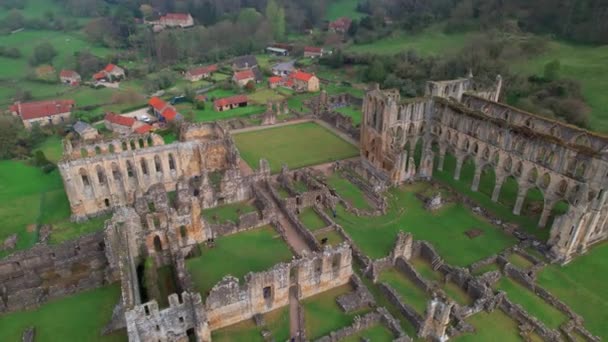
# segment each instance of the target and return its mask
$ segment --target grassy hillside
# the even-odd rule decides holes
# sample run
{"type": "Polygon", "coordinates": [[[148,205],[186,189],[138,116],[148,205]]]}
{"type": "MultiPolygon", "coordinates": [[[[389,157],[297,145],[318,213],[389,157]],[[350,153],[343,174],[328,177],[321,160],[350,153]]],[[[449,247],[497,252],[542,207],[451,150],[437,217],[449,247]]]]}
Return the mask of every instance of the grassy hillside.
{"type": "Polygon", "coordinates": [[[331,21],[341,17],[348,17],[354,19],[359,19],[365,16],[365,14],[356,11],[356,8],[360,0],[335,0],[327,6],[326,19],[331,21]]]}

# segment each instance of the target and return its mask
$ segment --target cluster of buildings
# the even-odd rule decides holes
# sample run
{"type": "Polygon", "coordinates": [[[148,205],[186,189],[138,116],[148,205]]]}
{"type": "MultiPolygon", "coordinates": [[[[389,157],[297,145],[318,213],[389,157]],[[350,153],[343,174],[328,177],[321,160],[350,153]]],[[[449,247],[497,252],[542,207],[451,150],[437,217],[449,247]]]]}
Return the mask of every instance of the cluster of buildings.
{"type": "Polygon", "coordinates": [[[20,118],[25,128],[30,129],[36,123],[42,126],[52,124],[59,124],[69,121],[72,110],[75,104],[75,100],[46,100],[48,101],[19,102],[15,102],[9,109],[12,115],[20,118]]]}
{"type": "Polygon", "coordinates": [[[114,64],[108,64],[105,68],[94,74],[93,77],[94,81],[99,82],[108,82],[113,83],[122,80],[127,76],[124,69],[114,64]]]}
{"type": "Polygon", "coordinates": [[[180,119],[181,115],[177,111],[172,105],[163,100],[158,97],[153,97],[149,100],[148,104],[153,115],[161,122],[169,122],[180,119]]]}
{"type": "Polygon", "coordinates": [[[313,74],[307,73],[300,70],[295,70],[285,76],[274,76],[269,78],[268,81],[270,88],[275,89],[273,88],[282,87],[292,89],[297,92],[316,92],[320,90],[320,83],[318,78],[313,74]]]}

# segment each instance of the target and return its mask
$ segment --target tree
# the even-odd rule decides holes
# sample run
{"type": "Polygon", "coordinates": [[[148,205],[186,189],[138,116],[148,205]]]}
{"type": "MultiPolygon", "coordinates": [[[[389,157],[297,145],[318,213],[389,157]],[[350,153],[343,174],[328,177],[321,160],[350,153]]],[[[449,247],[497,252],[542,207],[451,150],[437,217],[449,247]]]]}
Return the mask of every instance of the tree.
{"type": "Polygon", "coordinates": [[[53,46],[48,42],[42,42],[34,48],[33,54],[30,59],[30,64],[34,65],[47,64],[51,64],[53,59],[57,54],[57,52],[53,46]]]}
{"type": "Polygon", "coordinates": [[[379,59],[375,59],[368,68],[366,74],[368,81],[382,83],[385,79],[387,75],[386,74],[386,69],[384,63],[379,59]]]}
{"type": "Polygon", "coordinates": [[[0,159],[9,159],[15,156],[15,147],[18,143],[19,139],[19,133],[22,129],[18,123],[17,123],[15,118],[8,116],[1,115],[0,118],[0,159]]]}
{"type": "Polygon", "coordinates": [[[553,60],[545,65],[544,68],[544,76],[545,80],[550,81],[554,81],[558,79],[559,79],[559,73],[561,68],[561,64],[559,60],[553,60]]]}
{"type": "Polygon", "coordinates": [[[15,30],[21,28],[25,25],[25,19],[19,10],[11,10],[3,21],[1,25],[11,30],[15,30]]]}
{"type": "Polygon", "coordinates": [[[277,4],[276,0],[269,0],[267,4],[266,11],[266,18],[270,23],[272,30],[274,38],[279,41],[283,40],[285,36],[285,12],[283,7],[277,4]]]}

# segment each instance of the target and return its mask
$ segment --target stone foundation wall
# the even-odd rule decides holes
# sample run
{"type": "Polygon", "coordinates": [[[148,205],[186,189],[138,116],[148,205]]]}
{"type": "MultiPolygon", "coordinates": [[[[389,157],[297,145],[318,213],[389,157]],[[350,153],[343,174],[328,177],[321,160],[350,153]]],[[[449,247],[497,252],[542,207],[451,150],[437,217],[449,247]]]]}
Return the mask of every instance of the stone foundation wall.
{"type": "Polygon", "coordinates": [[[381,307],[374,311],[364,315],[365,316],[356,316],[352,325],[333,332],[314,341],[317,342],[335,342],[340,341],[374,326],[381,325],[385,325],[393,334],[395,338],[402,338],[398,341],[406,342],[404,341],[411,341],[411,339],[405,335],[398,322],[385,308],[381,307]]]}
{"type": "Polygon", "coordinates": [[[110,271],[105,252],[105,245],[102,231],[56,246],[51,246],[39,244],[28,250],[15,253],[0,261],[0,313],[34,308],[50,299],[57,298],[82,291],[102,286],[117,280],[118,276],[110,271]]]}

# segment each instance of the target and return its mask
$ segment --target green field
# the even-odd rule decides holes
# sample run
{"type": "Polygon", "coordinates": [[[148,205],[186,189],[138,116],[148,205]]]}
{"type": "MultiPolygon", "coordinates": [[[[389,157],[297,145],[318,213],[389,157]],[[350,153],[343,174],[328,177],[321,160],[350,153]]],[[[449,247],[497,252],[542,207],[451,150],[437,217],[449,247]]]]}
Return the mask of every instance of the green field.
{"type": "Polygon", "coordinates": [[[325,18],[331,21],[335,20],[341,17],[348,17],[352,19],[359,19],[365,16],[365,13],[357,12],[356,9],[360,1],[358,0],[331,0],[328,5],[325,18]]]}
{"type": "Polygon", "coordinates": [[[443,25],[433,25],[420,33],[414,34],[403,32],[394,32],[391,36],[377,40],[372,43],[358,45],[354,44],[348,47],[346,51],[354,53],[364,54],[391,55],[410,50],[414,50],[420,54],[425,55],[443,55],[456,52],[463,48],[469,40],[476,35],[473,33],[461,33],[447,34],[443,32],[443,25]]]}
{"type": "Polygon", "coordinates": [[[454,339],[454,341],[463,342],[477,342],[496,341],[497,337],[501,342],[523,342],[523,339],[520,337],[519,332],[518,323],[510,318],[510,317],[501,310],[497,309],[490,313],[483,311],[472,316],[467,319],[468,323],[474,326],[476,330],[475,334],[466,334],[454,339]]]}
{"type": "Polygon", "coordinates": [[[257,209],[252,202],[237,202],[239,203],[234,203],[220,206],[213,208],[203,210],[202,215],[208,222],[215,223],[225,223],[228,221],[234,222],[236,223],[241,215],[251,212],[257,211],[257,209]]]}
{"type": "Polygon", "coordinates": [[[580,256],[569,264],[565,266],[551,265],[546,267],[539,273],[537,283],[568,305],[585,320],[585,327],[594,334],[600,336],[604,340],[608,339],[608,294],[606,287],[608,272],[608,244],[604,243],[591,249],[587,255],[580,256]]]}
{"type": "Polygon", "coordinates": [[[362,118],[362,112],[360,107],[350,106],[345,107],[337,108],[336,111],[347,116],[352,118],[353,120],[353,125],[357,126],[361,124],[362,118]]]}
{"type": "Polygon", "coordinates": [[[348,202],[354,207],[360,209],[372,209],[366,198],[362,190],[354,184],[347,179],[343,177],[338,173],[334,173],[329,177],[327,181],[329,185],[337,191],[340,196],[348,202]]]}
{"type": "Polygon", "coordinates": [[[292,255],[289,249],[278,233],[270,226],[253,230],[218,238],[215,243],[215,247],[211,248],[201,246],[201,256],[187,260],[186,265],[193,279],[196,289],[203,297],[207,296],[209,290],[225,276],[229,274],[241,279],[249,272],[261,272],[280,262],[286,262],[290,260],[292,255]]]}
{"type": "Polygon", "coordinates": [[[338,137],[328,130],[314,122],[305,123],[266,129],[238,134],[234,135],[234,139],[243,159],[252,167],[257,169],[260,159],[265,158],[269,163],[273,173],[279,172],[283,164],[287,164],[290,169],[295,169],[307,166],[320,164],[353,157],[358,154],[356,147],[338,137]]]}
{"type": "Polygon", "coordinates": [[[356,314],[362,314],[362,312],[347,314],[343,312],[336,302],[336,298],[353,290],[351,286],[347,284],[324,292],[309,298],[305,299],[302,303],[304,310],[307,338],[314,340],[323,336],[327,335],[332,331],[345,327],[351,324],[356,314]]]}
{"type": "Polygon", "coordinates": [[[59,299],[49,301],[36,310],[21,311],[0,316],[0,341],[21,341],[21,336],[24,330],[31,326],[35,326],[35,341],[127,341],[126,331],[122,331],[106,336],[101,336],[100,331],[110,322],[114,306],[120,301],[120,286],[117,284],[84,292],[59,299]]]}
{"type": "Polygon", "coordinates": [[[343,342],[359,342],[365,339],[376,342],[388,342],[393,341],[394,337],[390,330],[382,325],[377,325],[370,328],[366,329],[359,333],[351,336],[343,340],[343,342]]]}
{"type": "Polygon", "coordinates": [[[408,277],[395,269],[391,268],[381,273],[379,278],[379,282],[386,283],[392,287],[401,297],[402,302],[409,305],[417,312],[422,315],[426,311],[427,301],[431,299],[429,295],[424,290],[419,287],[408,277]]]}
{"type": "Polygon", "coordinates": [[[313,231],[326,227],[327,225],[320,216],[316,213],[312,207],[303,209],[298,216],[303,225],[310,230],[313,231]]]}
{"type": "MultiPolygon", "coordinates": [[[[257,341],[261,342],[264,341],[262,334],[262,328],[255,325],[253,319],[245,321],[223,328],[212,333],[212,341],[217,342],[246,341],[257,341]]],[[[289,307],[284,307],[263,315],[266,327],[272,334],[273,338],[277,341],[287,341],[290,337],[289,307]]]]}
{"type": "Polygon", "coordinates": [[[531,291],[511,278],[506,277],[502,277],[498,283],[496,288],[506,292],[508,297],[513,303],[521,305],[526,311],[540,320],[548,327],[552,329],[559,329],[559,326],[567,320],[567,316],[562,312],[557,309],[546,302],[531,291]]]}
{"type": "Polygon", "coordinates": [[[469,209],[458,203],[449,204],[437,212],[430,212],[424,209],[424,204],[415,196],[416,192],[423,191],[431,185],[420,183],[390,190],[388,194],[389,198],[389,208],[386,215],[377,217],[358,217],[345,211],[342,207],[338,205],[336,222],[343,227],[363,252],[372,258],[386,257],[393,247],[398,231],[402,230],[414,234],[414,239],[429,241],[446,261],[452,265],[465,266],[496,253],[512,245],[516,242],[514,238],[507,235],[480,217],[473,214],[469,209]],[[479,236],[471,240],[464,232],[472,229],[480,229],[483,233],[479,236]]]}
{"type": "Polygon", "coordinates": [[[514,71],[522,72],[526,76],[532,74],[542,75],[545,64],[556,59],[560,61],[561,67],[560,76],[575,79],[581,83],[584,97],[586,102],[591,108],[589,127],[595,131],[608,133],[608,98],[605,93],[608,88],[608,45],[600,46],[593,46],[577,45],[564,42],[551,41],[547,52],[537,57],[520,61],[513,66],[514,71]]]}
{"type": "Polygon", "coordinates": [[[332,229],[332,230],[317,232],[314,235],[317,241],[322,245],[336,246],[344,242],[344,240],[340,234],[336,231],[332,229]],[[321,243],[323,239],[327,239],[325,244],[321,243]]]}
{"type": "Polygon", "coordinates": [[[214,110],[212,102],[207,102],[205,109],[196,109],[190,104],[180,104],[176,106],[179,112],[188,118],[192,116],[194,122],[208,122],[220,120],[226,120],[236,118],[242,118],[257,114],[262,114],[265,110],[265,106],[251,105],[245,107],[241,107],[226,111],[219,112],[214,110]]]}

